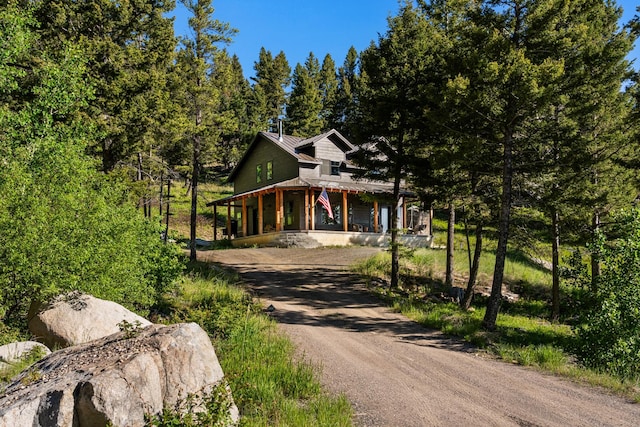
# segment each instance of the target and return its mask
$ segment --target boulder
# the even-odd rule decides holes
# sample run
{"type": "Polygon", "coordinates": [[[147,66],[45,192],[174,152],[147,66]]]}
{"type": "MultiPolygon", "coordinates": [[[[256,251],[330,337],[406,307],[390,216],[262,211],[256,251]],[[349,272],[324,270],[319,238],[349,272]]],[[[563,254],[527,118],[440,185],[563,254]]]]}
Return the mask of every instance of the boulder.
{"type": "Polygon", "coordinates": [[[24,342],[19,342],[7,344],[0,347],[0,369],[5,368],[10,363],[18,361],[28,356],[33,351],[37,348],[40,353],[43,356],[50,354],[52,352],[46,346],[40,343],[31,341],[24,342]]]}
{"type": "MultiPolygon", "coordinates": [[[[145,425],[145,414],[160,414],[164,408],[185,408],[184,403],[188,396],[197,399],[210,394],[223,380],[223,373],[210,340],[205,331],[194,323],[167,326],[154,325],[138,330],[121,332],[96,341],[59,350],[46,357],[18,376],[0,396],[0,427],[19,426],[141,426],[145,425]]],[[[238,421],[238,412],[227,387],[229,408],[229,425],[238,421]]]]}
{"type": "Polygon", "coordinates": [[[121,330],[119,324],[124,321],[129,325],[138,325],[144,327],[153,324],[146,319],[113,302],[96,298],[90,295],[74,292],[60,296],[49,304],[42,306],[34,303],[30,309],[28,327],[34,336],[52,350],[88,342],[116,333],[121,330]]]}

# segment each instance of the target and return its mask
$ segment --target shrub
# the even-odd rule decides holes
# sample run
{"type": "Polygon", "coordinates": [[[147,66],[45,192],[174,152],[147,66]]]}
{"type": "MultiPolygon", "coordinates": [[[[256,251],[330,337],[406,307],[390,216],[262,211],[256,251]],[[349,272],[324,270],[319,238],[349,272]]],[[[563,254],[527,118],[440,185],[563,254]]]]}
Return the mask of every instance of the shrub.
{"type": "Polygon", "coordinates": [[[158,293],[166,289],[175,279],[181,268],[175,249],[161,245],[159,235],[127,201],[127,188],[95,170],[95,162],[86,154],[87,142],[100,138],[95,129],[82,113],[93,94],[83,78],[86,59],[81,51],[71,45],[57,51],[55,61],[36,49],[37,41],[30,30],[32,22],[27,11],[11,6],[0,10],[0,40],[9,40],[3,46],[3,59],[0,63],[0,93],[4,94],[0,107],[0,257],[0,320],[7,322],[20,318],[32,300],[46,300],[64,291],[79,290],[135,308],[152,305],[158,293]],[[30,64],[27,68],[8,64],[30,64]]]}
{"type": "Polygon", "coordinates": [[[617,216],[612,234],[618,237],[614,240],[607,241],[602,232],[597,235],[591,249],[599,253],[602,261],[602,272],[597,281],[597,293],[591,296],[594,300],[593,307],[586,312],[582,323],[577,332],[578,340],[578,355],[584,364],[624,378],[637,378],[640,374],[640,308],[640,209],[634,208],[617,216]]]}

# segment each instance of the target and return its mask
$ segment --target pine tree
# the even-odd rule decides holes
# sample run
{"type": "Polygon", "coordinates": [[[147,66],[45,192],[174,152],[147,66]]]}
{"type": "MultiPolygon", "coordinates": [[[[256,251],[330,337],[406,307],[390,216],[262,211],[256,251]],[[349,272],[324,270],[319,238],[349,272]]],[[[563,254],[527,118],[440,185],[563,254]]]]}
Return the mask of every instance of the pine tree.
{"type": "MultiPolygon", "coordinates": [[[[399,189],[402,181],[410,176],[416,162],[420,162],[423,172],[430,167],[424,155],[428,150],[429,139],[425,135],[432,135],[428,128],[427,111],[437,103],[437,99],[428,88],[441,79],[440,71],[441,67],[437,53],[442,47],[439,43],[438,31],[410,4],[405,4],[397,16],[389,19],[389,28],[386,34],[380,37],[377,44],[373,44],[361,54],[361,71],[355,96],[357,109],[353,115],[355,122],[356,140],[360,147],[357,161],[369,171],[365,176],[374,179],[384,179],[394,182],[393,196],[390,201],[393,206],[398,206],[400,199],[399,189]]],[[[391,287],[399,286],[399,256],[397,215],[392,215],[391,237],[392,259],[391,287]]]]}
{"type": "Polygon", "coordinates": [[[535,140],[530,138],[530,127],[536,123],[536,119],[550,104],[553,99],[552,83],[562,72],[562,61],[555,58],[545,58],[531,57],[529,47],[537,34],[528,32],[532,25],[531,19],[536,10],[544,10],[550,6],[550,2],[535,2],[512,0],[497,7],[490,3],[483,4],[481,8],[473,6],[468,10],[469,30],[460,33],[455,46],[467,53],[475,50],[474,54],[465,55],[465,61],[457,65],[458,73],[448,82],[448,97],[455,99],[462,108],[455,113],[460,115],[459,121],[466,121],[469,125],[467,134],[483,144],[488,152],[499,153],[498,161],[488,165],[500,178],[500,205],[498,217],[498,240],[492,288],[483,324],[488,329],[494,329],[500,305],[513,199],[514,179],[533,162],[535,164],[538,148],[535,140]],[[483,50],[477,50],[477,46],[483,46],[483,50]]]}
{"type": "Polygon", "coordinates": [[[164,15],[174,7],[173,1],[155,0],[94,0],[78,2],[65,0],[44,0],[34,3],[38,9],[34,13],[38,23],[39,49],[48,49],[51,53],[61,51],[64,43],[72,43],[82,49],[88,59],[86,76],[87,82],[95,88],[95,94],[87,109],[87,115],[99,128],[103,136],[98,142],[90,147],[91,152],[101,157],[103,171],[109,171],[122,162],[128,162],[132,156],[152,143],[155,131],[164,121],[155,113],[159,110],[153,92],[164,86],[163,77],[170,62],[175,48],[172,20],[164,15]]]}
{"type": "Polygon", "coordinates": [[[547,83],[554,96],[546,108],[538,112],[536,120],[527,127],[529,139],[538,145],[538,155],[529,159],[529,166],[520,168],[526,178],[522,185],[529,197],[528,203],[535,205],[548,214],[551,223],[552,249],[552,319],[557,320],[560,314],[559,273],[560,230],[563,224],[583,224],[591,211],[594,223],[616,204],[612,195],[630,193],[623,190],[623,180],[610,178],[622,171],[611,163],[624,144],[624,125],[629,105],[621,89],[628,72],[628,65],[624,59],[632,44],[627,33],[618,29],[619,14],[615,7],[605,3],[585,1],[562,4],[553,2],[549,8],[531,9],[528,20],[528,55],[536,62],[553,61],[562,62],[562,74],[547,83]]]}
{"type": "Polygon", "coordinates": [[[285,54],[281,51],[274,59],[271,52],[262,47],[259,54],[259,60],[254,63],[255,77],[251,78],[254,80],[254,110],[261,119],[260,128],[268,131],[277,129],[278,119],[284,114],[284,110],[287,99],[287,94],[286,89],[289,85],[291,80],[291,69],[288,63],[285,54]]]}
{"type": "Polygon", "coordinates": [[[303,66],[298,63],[294,70],[292,78],[292,90],[286,108],[287,118],[286,122],[289,134],[309,137],[321,133],[323,129],[323,121],[321,116],[322,110],[322,95],[320,85],[320,70],[318,60],[311,51],[303,66]]]}
{"type": "Polygon", "coordinates": [[[332,116],[337,102],[338,88],[338,78],[336,70],[336,65],[330,54],[327,54],[324,59],[322,65],[319,78],[319,87],[322,99],[322,109],[320,113],[323,122],[322,129],[324,130],[328,130],[332,128],[332,116]]]}
{"type": "Polygon", "coordinates": [[[219,142],[215,148],[214,158],[227,169],[234,163],[238,161],[258,129],[255,128],[255,120],[251,116],[251,111],[249,103],[252,95],[250,84],[244,76],[239,60],[237,56],[229,57],[225,49],[216,54],[212,71],[211,78],[219,96],[219,101],[216,107],[215,119],[221,134],[219,142]]]}
{"type": "Polygon", "coordinates": [[[211,0],[180,0],[191,14],[189,25],[192,31],[192,38],[185,38],[181,39],[182,47],[178,54],[177,62],[180,73],[184,78],[184,91],[183,106],[191,125],[186,128],[186,136],[190,140],[192,149],[191,174],[190,254],[190,258],[193,262],[197,259],[196,242],[198,182],[202,164],[202,152],[209,142],[215,141],[219,135],[221,129],[213,128],[214,117],[219,94],[211,78],[214,63],[219,53],[218,44],[229,43],[236,31],[227,24],[213,18],[214,9],[211,0]]]}
{"type": "MultiPolygon", "coordinates": [[[[466,52],[476,51],[457,66],[460,71],[448,84],[448,95],[460,108],[454,113],[467,123],[467,133],[469,137],[478,139],[485,150],[501,153],[499,161],[486,165],[501,181],[497,248],[492,290],[483,324],[488,329],[494,329],[499,308],[515,187],[534,189],[546,185],[535,179],[563,164],[559,143],[565,144],[576,167],[588,168],[592,161],[579,165],[578,161],[585,161],[589,150],[597,146],[591,143],[576,145],[594,129],[589,123],[606,125],[589,113],[589,101],[578,94],[586,92],[591,99],[599,99],[606,93],[618,93],[620,80],[612,76],[620,76],[621,64],[612,59],[624,51],[619,35],[605,28],[612,19],[604,14],[594,21],[588,7],[578,5],[571,11],[568,4],[546,1],[512,0],[499,7],[490,2],[475,10],[469,9],[469,25],[456,39],[457,49],[466,52]],[[589,63],[587,52],[595,52],[592,44],[600,35],[613,40],[605,50],[618,50],[599,66],[610,69],[611,73],[593,69],[596,63],[589,63]],[[596,81],[586,77],[601,73],[607,89],[599,95],[596,81]],[[594,34],[580,35],[590,26],[594,34]],[[587,84],[582,88],[578,83],[581,79],[587,84]],[[475,50],[478,45],[485,46],[481,51],[475,50]],[[499,167],[501,174],[495,174],[499,167]]],[[[567,189],[559,186],[563,176],[551,180],[550,193],[567,195],[567,189]]],[[[614,106],[619,99],[608,106],[615,112],[621,112],[614,106]]],[[[557,286],[554,297],[557,302],[557,286]]]]}
{"type": "Polygon", "coordinates": [[[338,85],[336,97],[328,122],[327,128],[334,128],[349,139],[353,138],[354,134],[353,130],[356,119],[356,104],[355,93],[358,80],[358,61],[359,55],[355,48],[351,46],[347,54],[343,64],[338,70],[338,85]]]}

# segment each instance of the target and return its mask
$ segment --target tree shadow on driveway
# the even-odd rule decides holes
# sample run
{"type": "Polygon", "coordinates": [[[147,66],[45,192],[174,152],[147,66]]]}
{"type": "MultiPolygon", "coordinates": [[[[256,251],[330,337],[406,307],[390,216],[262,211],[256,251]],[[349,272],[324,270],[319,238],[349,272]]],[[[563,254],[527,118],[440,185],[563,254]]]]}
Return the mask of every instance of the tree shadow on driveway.
{"type": "Polygon", "coordinates": [[[363,279],[355,274],[344,271],[311,267],[289,269],[291,265],[287,264],[285,270],[270,270],[279,267],[270,264],[271,269],[265,271],[260,266],[244,267],[236,270],[255,296],[273,306],[273,310],[268,314],[281,324],[304,325],[322,328],[332,327],[359,333],[371,333],[391,335],[398,341],[412,344],[466,352],[476,352],[476,347],[459,339],[447,336],[438,331],[426,328],[400,314],[394,312],[382,301],[367,290],[363,279]]]}

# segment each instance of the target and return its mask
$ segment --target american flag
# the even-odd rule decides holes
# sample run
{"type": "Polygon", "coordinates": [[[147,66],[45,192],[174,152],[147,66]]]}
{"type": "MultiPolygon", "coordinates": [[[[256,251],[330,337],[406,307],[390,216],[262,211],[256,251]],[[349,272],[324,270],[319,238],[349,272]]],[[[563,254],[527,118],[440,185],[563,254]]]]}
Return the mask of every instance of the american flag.
{"type": "Polygon", "coordinates": [[[319,197],[318,196],[317,202],[321,203],[323,207],[327,210],[328,216],[332,219],[334,219],[330,203],[326,189],[323,188],[322,192],[319,197]]]}

